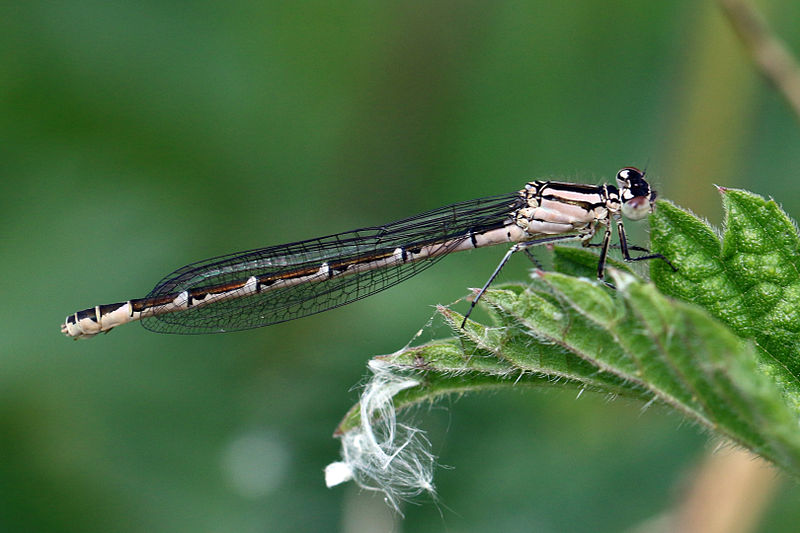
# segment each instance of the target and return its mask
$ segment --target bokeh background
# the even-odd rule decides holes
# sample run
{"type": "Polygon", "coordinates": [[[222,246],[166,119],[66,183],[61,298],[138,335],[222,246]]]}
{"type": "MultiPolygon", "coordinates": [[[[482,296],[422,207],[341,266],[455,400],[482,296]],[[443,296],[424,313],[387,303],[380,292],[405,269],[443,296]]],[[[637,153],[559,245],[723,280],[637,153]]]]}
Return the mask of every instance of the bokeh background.
{"type": "MultiPolygon", "coordinates": [[[[714,442],[677,416],[631,402],[556,391],[510,391],[451,399],[415,414],[444,466],[437,471],[438,505],[423,497],[404,508],[405,521],[394,519],[379,496],[348,486],[325,489],[321,470],[340,453],[331,431],[356,397],[370,356],[400,349],[431,319],[434,304],[453,302],[484,282],[505,250],[480,250],[447,258],[436,267],[392,290],[336,311],[276,326],[227,335],[175,336],[152,334],[133,324],[86,342],[71,342],[57,332],[64,315],[90,306],[144,295],[163,275],[193,260],[386,222],[461,200],[516,190],[528,179],[551,177],[594,183],[607,180],[623,165],[645,166],[660,194],[720,224],[722,212],[712,183],[745,188],[776,198],[794,217],[799,215],[800,129],[784,101],[756,71],[714,2],[478,1],[130,2],[82,1],[0,3],[0,284],[0,530],[64,532],[523,531],[624,531],[654,522],[675,503],[714,442]]],[[[800,489],[781,479],[758,530],[796,531],[800,489]]],[[[800,2],[775,0],[757,4],[791,49],[800,51],[800,2]]],[[[503,272],[503,280],[525,279],[528,263],[517,259],[503,272]]],[[[429,337],[447,336],[447,329],[435,320],[425,328],[429,337]]]]}

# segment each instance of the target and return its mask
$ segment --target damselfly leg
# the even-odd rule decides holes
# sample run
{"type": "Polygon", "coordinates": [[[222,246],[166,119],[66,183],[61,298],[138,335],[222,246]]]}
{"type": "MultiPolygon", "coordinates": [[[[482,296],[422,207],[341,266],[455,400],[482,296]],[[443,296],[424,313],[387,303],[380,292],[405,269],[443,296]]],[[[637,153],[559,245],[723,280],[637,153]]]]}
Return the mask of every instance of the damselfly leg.
{"type": "Polygon", "coordinates": [[[610,243],[612,230],[609,224],[605,229],[602,242],[593,244],[589,240],[594,234],[558,236],[533,240],[516,244],[509,249],[483,287],[477,291],[471,301],[470,306],[460,326],[464,328],[469,317],[480,299],[499,274],[504,266],[513,254],[521,250],[525,252],[536,265],[540,266],[538,261],[530,252],[528,248],[539,245],[570,240],[581,239],[586,247],[599,247],[601,250],[598,261],[597,274],[597,279],[611,288],[615,288],[613,284],[605,280],[605,268],[609,248],[620,249],[624,262],[634,262],[655,259],[663,260],[676,272],[677,268],[662,254],[652,253],[646,248],[628,244],[622,220],[617,220],[616,224],[620,241],[618,245],[610,243]],[[630,250],[646,252],[648,254],[634,257],[630,255],[630,250]]]}
{"type": "Polygon", "coordinates": [[[513,254],[519,251],[524,251],[535,264],[539,265],[539,263],[528,249],[533,246],[537,246],[550,243],[581,239],[582,235],[567,235],[565,236],[555,236],[518,243],[514,245],[509,249],[484,285],[477,291],[470,302],[470,306],[463,319],[461,325],[462,330],[465,327],[467,320],[473,311],[479,300],[494,281],[513,254]]]}

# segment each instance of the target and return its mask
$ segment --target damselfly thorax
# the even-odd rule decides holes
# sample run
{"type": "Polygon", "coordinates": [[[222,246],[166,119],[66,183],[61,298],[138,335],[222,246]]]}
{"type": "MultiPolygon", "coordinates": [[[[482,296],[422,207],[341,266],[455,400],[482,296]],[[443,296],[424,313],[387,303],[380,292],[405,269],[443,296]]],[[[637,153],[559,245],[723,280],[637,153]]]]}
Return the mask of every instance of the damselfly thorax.
{"type": "Polygon", "coordinates": [[[388,224],[298,242],[231,254],[187,265],[167,276],[144,298],[89,308],[68,316],[60,329],[72,338],[86,338],[138,319],[149,330],[165,333],[198,334],[240,330],[279,323],[339,307],[388,288],[420,272],[451,252],[507,243],[514,243],[473,301],[467,316],[513,253],[539,244],[578,239],[583,245],[600,247],[597,277],[603,281],[613,225],[617,227],[622,258],[628,262],[658,258],[672,264],[662,256],[627,243],[622,219],[640,220],[652,211],[656,195],[640,170],[629,166],[617,172],[616,185],[588,185],[549,181],[532,181],[516,193],[462,202],[388,224]],[[603,227],[603,242],[594,244],[591,239],[603,227]],[[645,255],[631,257],[630,250],[644,251],[645,255]]]}

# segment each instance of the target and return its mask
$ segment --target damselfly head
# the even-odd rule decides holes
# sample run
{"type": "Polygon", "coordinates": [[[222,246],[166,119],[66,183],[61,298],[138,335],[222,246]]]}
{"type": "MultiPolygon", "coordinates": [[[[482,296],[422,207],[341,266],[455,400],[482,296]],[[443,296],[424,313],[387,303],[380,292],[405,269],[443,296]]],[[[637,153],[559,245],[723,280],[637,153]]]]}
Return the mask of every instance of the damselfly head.
{"type": "Polygon", "coordinates": [[[624,216],[632,220],[639,220],[645,217],[652,212],[653,206],[656,196],[655,192],[644,178],[645,173],[634,167],[627,167],[620,170],[617,175],[616,179],[622,204],[622,212],[624,216]]]}

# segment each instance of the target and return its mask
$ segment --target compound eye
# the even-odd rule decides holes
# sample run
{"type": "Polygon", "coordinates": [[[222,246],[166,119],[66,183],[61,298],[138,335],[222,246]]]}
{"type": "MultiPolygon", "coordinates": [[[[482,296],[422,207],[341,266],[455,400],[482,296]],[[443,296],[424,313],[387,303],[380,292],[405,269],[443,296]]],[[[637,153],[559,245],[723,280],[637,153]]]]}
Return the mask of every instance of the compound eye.
{"type": "Polygon", "coordinates": [[[635,167],[625,167],[618,172],[616,178],[617,183],[620,188],[630,185],[632,181],[643,179],[644,175],[642,171],[635,167]]]}

